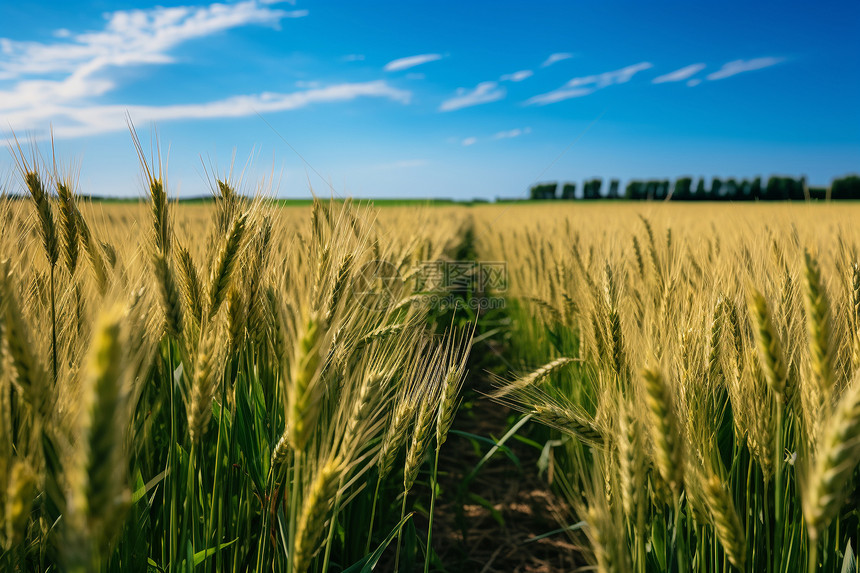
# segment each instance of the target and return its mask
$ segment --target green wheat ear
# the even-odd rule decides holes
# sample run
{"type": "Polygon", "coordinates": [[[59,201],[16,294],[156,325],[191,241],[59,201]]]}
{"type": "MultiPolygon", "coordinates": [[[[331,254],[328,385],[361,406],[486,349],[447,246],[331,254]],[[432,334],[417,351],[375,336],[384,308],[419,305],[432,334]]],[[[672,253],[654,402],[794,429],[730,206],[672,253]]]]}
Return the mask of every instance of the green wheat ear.
{"type": "Polygon", "coordinates": [[[674,409],[671,391],[660,371],[653,368],[643,370],[642,376],[645,392],[646,404],[652,429],[652,436],[655,447],[655,461],[662,476],[676,492],[679,492],[683,484],[684,466],[682,436],[679,425],[674,409]]]}
{"type": "Polygon", "coordinates": [[[811,366],[822,391],[822,396],[829,397],[832,390],[833,380],[831,344],[831,322],[828,297],[822,278],[817,259],[806,250],[805,255],[805,271],[807,322],[811,357],[811,366]]]}
{"type": "Polygon", "coordinates": [[[781,399],[785,391],[787,368],[779,336],[765,297],[759,291],[754,291],[751,304],[752,313],[754,317],[756,326],[755,331],[759,353],[767,379],[769,385],[776,395],[781,399]]]}

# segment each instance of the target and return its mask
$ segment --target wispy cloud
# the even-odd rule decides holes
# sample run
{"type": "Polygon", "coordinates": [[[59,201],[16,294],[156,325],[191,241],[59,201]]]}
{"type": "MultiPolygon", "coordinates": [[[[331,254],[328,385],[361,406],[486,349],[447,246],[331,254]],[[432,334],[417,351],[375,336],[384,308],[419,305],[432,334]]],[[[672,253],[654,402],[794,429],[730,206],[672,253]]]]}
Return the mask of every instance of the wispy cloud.
{"type": "Polygon", "coordinates": [[[444,112],[458,110],[464,108],[496,101],[503,99],[506,95],[506,91],[503,87],[499,87],[497,82],[491,81],[479,83],[474,89],[458,88],[456,96],[445,101],[440,105],[439,110],[444,112]]]}
{"type": "Polygon", "coordinates": [[[564,53],[554,53],[549,56],[541,65],[541,67],[547,67],[564,60],[574,58],[574,53],[562,52],[564,53]]]}
{"type": "Polygon", "coordinates": [[[510,139],[531,133],[531,127],[524,127],[498,132],[491,137],[481,138],[473,136],[461,140],[453,139],[448,141],[455,143],[459,143],[463,146],[471,146],[486,139],[493,140],[497,140],[510,139]]]}
{"type": "Polygon", "coordinates": [[[769,57],[762,57],[749,60],[737,60],[726,63],[721,69],[708,75],[707,80],[718,80],[723,79],[745,72],[757,70],[772,66],[782,62],[783,58],[769,57]]]}
{"type": "Polygon", "coordinates": [[[531,133],[531,127],[526,127],[524,128],[516,128],[511,130],[498,132],[492,138],[496,140],[514,138],[531,133]]]}
{"type": "Polygon", "coordinates": [[[442,58],[442,54],[421,54],[397,59],[390,62],[384,66],[384,71],[399,71],[411,68],[420,65],[439,60],[442,58]]]}
{"type": "Polygon", "coordinates": [[[58,138],[78,137],[124,130],[126,126],[126,112],[137,122],[191,120],[244,117],[260,113],[296,110],[313,104],[351,101],[361,97],[387,99],[404,104],[409,103],[411,92],[392,87],[387,82],[379,80],[365,83],[347,83],[289,93],[268,93],[235,96],[210,102],[189,104],[157,106],[96,105],[87,107],[71,106],[52,106],[48,108],[32,108],[13,112],[7,115],[9,123],[14,129],[43,129],[49,120],[53,122],[53,135],[58,138]]]}
{"type": "Polygon", "coordinates": [[[345,62],[365,61],[365,54],[349,54],[342,57],[341,60],[345,62]]]}
{"type": "Polygon", "coordinates": [[[10,88],[0,91],[0,117],[17,116],[50,117],[51,110],[65,106],[81,106],[117,88],[116,80],[110,76],[114,69],[126,66],[164,64],[174,62],[168,51],[184,42],[208,36],[233,28],[250,25],[278,26],[283,18],[306,16],[307,11],[284,11],[264,4],[259,0],[247,0],[233,5],[217,4],[198,7],[155,8],[150,10],[119,11],[107,14],[104,29],[76,34],[64,29],[54,36],[60,38],[53,43],[23,42],[0,38],[0,51],[4,55],[0,65],[0,80],[12,81],[10,88]]]}
{"type": "Polygon", "coordinates": [[[670,73],[658,77],[651,81],[652,83],[657,84],[669,82],[675,82],[682,81],[689,78],[705,68],[707,64],[701,63],[697,63],[689,65],[670,73]]]}
{"type": "Polygon", "coordinates": [[[642,62],[617,70],[599,74],[573,78],[561,87],[555,90],[529,98],[524,104],[529,105],[545,105],[555,103],[569,99],[589,95],[598,90],[609,86],[628,82],[638,72],[649,69],[654,66],[648,62],[642,62]]]}
{"type": "Polygon", "coordinates": [[[533,76],[533,71],[529,70],[522,70],[510,74],[506,74],[501,76],[500,81],[506,81],[519,82],[533,76]]]}
{"type": "Polygon", "coordinates": [[[252,25],[278,27],[283,19],[306,16],[307,10],[286,11],[276,8],[282,0],[246,0],[233,4],[215,3],[205,6],[119,11],[107,14],[103,30],[77,33],[62,28],[54,34],[56,41],[46,43],[14,41],[0,38],[0,80],[6,80],[10,87],[0,90],[0,121],[16,130],[31,130],[40,137],[51,123],[56,138],[84,136],[126,129],[126,112],[136,121],[164,121],[248,116],[255,113],[299,109],[316,103],[349,101],[358,98],[381,98],[404,103],[410,100],[411,92],[395,88],[384,81],[339,84],[324,86],[317,82],[296,83],[299,90],[291,93],[268,92],[227,97],[218,100],[174,105],[125,105],[118,103],[105,104],[102,97],[118,88],[115,69],[127,66],[166,64],[174,61],[170,53],[172,49],[187,41],[206,37],[234,28],[252,25]]]}
{"type": "Polygon", "coordinates": [[[250,25],[278,26],[284,18],[306,17],[308,10],[287,11],[275,8],[258,0],[247,0],[234,4],[212,4],[207,6],[163,8],[159,7],[147,10],[124,10],[106,14],[107,21],[103,30],[75,34],[62,28],[55,35],[60,41],[48,44],[0,39],[0,53],[4,54],[0,66],[0,79],[16,79],[34,75],[55,74],[71,74],[65,84],[81,84],[107,68],[135,64],[169,63],[173,61],[167,51],[186,41],[211,35],[233,28],[250,25]]]}

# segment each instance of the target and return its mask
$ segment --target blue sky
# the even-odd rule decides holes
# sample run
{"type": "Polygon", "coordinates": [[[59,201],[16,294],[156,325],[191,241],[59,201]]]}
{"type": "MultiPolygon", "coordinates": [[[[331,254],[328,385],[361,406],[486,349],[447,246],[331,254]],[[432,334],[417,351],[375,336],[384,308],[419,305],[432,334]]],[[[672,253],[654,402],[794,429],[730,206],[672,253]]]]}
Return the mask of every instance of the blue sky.
{"type": "MultiPolygon", "coordinates": [[[[274,192],[285,197],[307,196],[310,184],[316,193],[376,197],[519,197],[537,180],[579,181],[588,177],[767,176],[771,174],[806,174],[814,185],[860,169],[860,50],[855,42],[860,13],[859,3],[632,1],[483,2],[248,0],[221,3],[68,1],[4,2],[0,27],[0,130],[47,146],[50,126],[62,164],[79,171],[81,193],[134,196],[142,193],[137,160],[125,122],[128,112],[148,146],[153,124],[167,156],[170,191],[185,197],[208,192],[206,170],[244,172],[247,190],[274,176],[274,192]]],[[[12,170],[11,155],[0,159],[0,172],[12,170]]]]}

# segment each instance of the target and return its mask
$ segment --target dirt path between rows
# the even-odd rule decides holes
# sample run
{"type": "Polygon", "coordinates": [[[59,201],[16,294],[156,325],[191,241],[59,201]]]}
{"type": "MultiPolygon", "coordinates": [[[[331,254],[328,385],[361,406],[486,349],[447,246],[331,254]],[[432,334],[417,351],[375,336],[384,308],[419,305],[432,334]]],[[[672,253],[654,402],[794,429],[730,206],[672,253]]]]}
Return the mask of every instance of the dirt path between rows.
{"type": "MultiPolygon", "coordinates": [[[[520,460],[521,470],[503,453],[499,452],[484,466],[469,487],[469,491],[486,500],[494,511],[470,499],[463,501],[461,523],[458,523],[458,501],[454,498],[463,479],[476,465],[489,447],[485,443],[478,453],[470,441],[462,436],[451,435],[441,454],[440,467],[447,472],[440,476],[440,496],[436,509],[433,544],[449,573],[544,573],[570,571],[576,568],[575,557],[579,552],[564,533],[529,542],[530,538],[560,528],[556,515],[569,516],[563,503],[551,492],[544,479],[538,475],[537,464],[540,454],[536,449],[513,439],[506,443],[520,460]]],[[[508,429],[511,410],[484,397],[472,401],[472,408],[460,410],[453,429],[481,436],[499,439],[508,429]]],[[[473,389],[487,391],[489,384],[482,372],[473,373],[473,389]]],[[[520,432],[529,432],[527,425],[520,432]]]]}

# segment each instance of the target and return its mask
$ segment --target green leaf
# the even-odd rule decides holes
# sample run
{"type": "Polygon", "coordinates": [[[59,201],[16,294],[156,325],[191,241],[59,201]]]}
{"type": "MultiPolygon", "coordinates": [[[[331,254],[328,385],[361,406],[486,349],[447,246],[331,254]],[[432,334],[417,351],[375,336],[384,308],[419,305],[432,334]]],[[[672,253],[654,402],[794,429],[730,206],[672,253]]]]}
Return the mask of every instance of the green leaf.
{"type": "Polygon", "coordinates": [[[520,469],[519,460],[504,444],[519,431],[519,429],[531,419],[531,413],[524,416],[498,441],[494,445],[467,476],[466,481],[471,481],[485,463],[500,449],[506,453],[510,452],[509,456],[514,462],[518,469],[520,469]]]}
{"type": "Polygon", "coordinates": [[[655,516],[651,527],[652,533],[651,537],[652,553],[656,558],[659,564],[660,570],[666,570],[666,537],[665,524],[661,516],[655,516]]]}
{"type": "Polygon", "coordinates": [[[167,474],[167,470],[163,471],[157,475],[146,484],[143,484],[142,477],[138,469],[135,486],[135,490],[131,500],[132,504],[136,503],[148,493],[152,489],[162,481],[167,474]]]}
{"type": "Polygon", "coordinates": [[[234,429],[237,433],[237,442],[247,464],[246,468],[257,490],[264,491],[265,477],[261,476],[260,465],[259,461],[263,454],[259,451],[257,437],[254,428],[254,416],[250,402],[251,397],[244,391],[237,391],[236,396],[236,421],[234,429]]]}
{"type": "Polygon", "coordinates": [[[548,537],[564,532],[569,531],[576,531],[581,529],[587,526],[587,521],[581,521],[562,528],[556,529],[546,533],[526,539],[521,543],[524,544],[529,543],[541,540],[548,537]]]}
{"type": "Polygon", "coordinates": [[[238,538],[224,543],[219,546],[206,549],[194,553],[190,540],[188,541],[187,550],[187,557],[180,565],[180,569],[184,569],[189,559],[193,566],[188,570],[193,570],[193,567],[199,566],[202,563],[209,557],[213,555],[218,551],[230,546],[238,540],[238,538]]]}
{"type": "Polygon", "coordinates": [[[411,517],[413,513],[409,513],[396,525],[378,547],[371,554],[364,557],[360,560],[343,571],[342,573],[369,573],[374,569],[385,550],[401,530],[404,525],[411,517]]]}
{"type": "Polygon", "coordinates": [[[539,451],[543,449],[543,444],[531,439],[518,435],[512,437],[519,442],[534,448],[539,451]]]}
{"type": "Polygon", "coordinates": [[[217,550],[221,550],[231,545],[236,542],[238,538],[231,541],[223,543],[219,546],[206,549],[202,551],[195,553],[193,557],[193,561],[195,566],[199,565],[210,556],[215,554],[217,550]]]}
{"type": "Polygon", "coordinates": [[[505,521],[500,511],[495,508],[490,501],[474,493],[470,493],[468,497],[471,500],[477,503],[489,511],[491,515],[500,526],[505,527],[505,521]]]}
{"type": "Polygon", "coordinates": [[[406,526],[404,550],[401,556],[401,571],[415,571],[417,566],[416,558],[417,552],[417,547],[419,540],[415,526],[414,520],[410,520],[406,526]]]}

